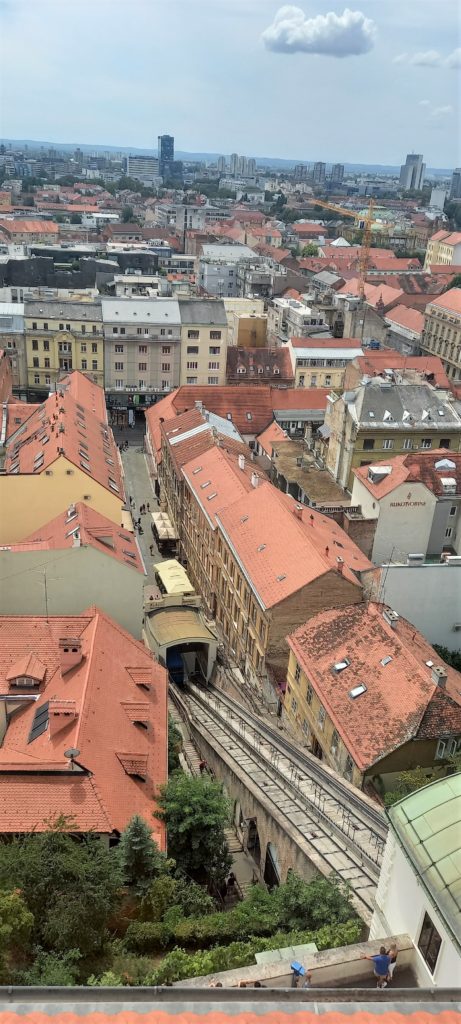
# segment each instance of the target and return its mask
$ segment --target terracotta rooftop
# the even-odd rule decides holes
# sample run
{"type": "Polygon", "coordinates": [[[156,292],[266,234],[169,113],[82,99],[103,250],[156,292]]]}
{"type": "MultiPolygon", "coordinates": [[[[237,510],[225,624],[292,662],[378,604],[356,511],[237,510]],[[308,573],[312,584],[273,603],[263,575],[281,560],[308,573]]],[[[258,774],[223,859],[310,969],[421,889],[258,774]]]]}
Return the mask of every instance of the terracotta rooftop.
{"type": "MultiPolygon", "coordinates": [[[[378,305],[382,305],[386,308],[397,302],[402,294],[402,290],[390,287],[389,285],[383,284],[376,285],[365,282],[365,297],[366,303],[374,307],[378,305]]],[[[349,280],[338,290],[337,294],[349,294],[358,296],[359,292],[359,281],[357,277],[349,280]]]]}
{"type": "Polygon", "coordinates": [[[417,333],[421,335],[424,325],[424,315],[418,310],[399,304],[389,311],[386,316],[386,320],[417,333]]]}
{"type": "Polygon", "coordinates": [[[33,550],[33,545],[37,544],[37,549],[59,549],[90,546],[110,557],[144,574],[145,571],[136,536],[119,527],[94,509],[84,503],[76,503],[53,520],[43,525],[19,544],[10,546],[12,550],[21,550],[25,544],[29,550],[33,550]]]}
{"type": "Polygon", "coordinates": [[[357,766],[364,771],[397,748],[417,737],[432,700],[444,721],[434,722],[434,732],[424,720],[424,737],[431,738],[461,731],[461,674],[446,665],[447,678],[446,689],[442,690],[432,678],[431,669],[426,663],[440,664],[441,658],[419,632],[404,619],[400,618],[394,630],[383,618],[382,606],[370,603],[324,612],[311,619],[288,638],[288,642],[357,766]],[[335,671],[334,666],[345,659],[351,663],[341,671],[335,671]],[[366,689],[354,698],[350,692],[361,683],[366,689]]]}
{"type": "Polygon", "coordinates": [[[36,234],[40,233],[45,234],[59,234],[59,224],[50,221],[42,220],[26,220],[18,219],[9,221],[0,221],[0,228],[9,234],[16,234],[21,233],[36,234]]]}
{"type": "Polygon", "coordinates": [[[264,450],[270,459],[271,458],[272,452],[272,446],[273,442],[285,440],[287,436],[286,432],[279,425],[274,419],[273,421],[256,439],[258,443],[264,450]]]}
{"type": "Polygon", "coordinates": [[[294,377],[289,350],[285,348],[239,348],[231,345],[227,350],[227,356],[226,375],[229,383],[238,383],[252,379],[266,383],[272,383],[275,376],[279,382],[293,383],[294,377]]]}
{"type": "MultiPolygon", "coordinates": [[[[0,751],[0,780],[5,772],[18,774],[29,768],[63,771],[67,763],[63,753],[70,748],[78,749],[77,763],[91,773],[101,806],[113,830],[120,832],[135,813],[144,817],[159,837],[160,845],[164,848],[164,827],[152,819],[156,787],[166,780],[166,672],[154,659],[146,647],[95,607],[78,616],[6,616],[0,618],[0,688],[3,693],[11,693],[12,685],[7,676],[21,658],[33,653],[46,669],[44,680],[30,689],[21,686],[21,706],[10,713],[8,726],[0,751]],[[131,702],[137,707],[142,702],[142,721],[150,723],[148,729],[139,726],[126,709],[131,702]],[[129,768],[126,758],[134,759],[144,766],[139,779],[129,768]],[[64,663],[69,657],[75,659],[75,665],[69,669],[64,663]],[[77,648],[77,653],[65,653],[64,648],[77,648]],[[27,693],[36,695],[38,699],[27,700],[27,693]]],[[[27,831],[39,807],[42,821],[57,808],[58,801],[54,792],[49,803],[23,805],[23,831],[27,831]]],[[[63,809],[71,808],[78,823],[79,805],[77,791],[62,790],[63,809]]],[[[7,831],[12,812],[11,800],[8,807],[0,807],[0,834],[7,831]]],[[[85,821],[91,808],[89,791],[82,803],[85,821]]],[[[34,788],[31,782],[29,793],[34,801],[34,788]]],[[[21,789],[21,801],[26,799],[26,789],[21,789]]],[[[14,831],[20,831],[17,818],[14,831]]]]}
{"type": "Polygon", "coordinates": [[[269,483],[261,483],[217,517],[223,533],[239,561],[262,607],[270,608],[315,580],[338,569],[338,556],[344,560],[343,575],[348,581],[360,586],[357,574],[372,565],[339,526],[325,516],[299,504],[269,483]]]}
{"type": "Polygon", "coordinates": [[[210,449],[183,466],[182,472],[188,486],[195,496],[212,528],[216,529],[216,516],[252,489],[251,477],[255,472],[260,482],[267,477],[249,457],[243,457],[242,469],[236,456],[215,445],[210,449]]]}
{"type": "Polygon", "coordinates": [[[87,375],[76,370],[61,379],[59,383],[59,390],[69,392],[75,400],[97,416],[101,420],[107,423],[107,412],[104,389],[93,382],[87,375]]]}
{"type": "MultiPolygon", "coordinates": [[[[430,300],[430,306],[434,306],[459,315],[461,314],[461,288],[453,288],[438,297],[430,300]]],[[[461,242],[461,233],[459,237],[461,242]]]]}
{"type": "Polygon", "coordinates": [[[86,475],[124,500],[124,487],[120,466],[119,452],[110,427],[92,411],[73,396],[71,388],[66,388],[50,395],[9,439],[5,463],[6,473],[31,474],[45,472],[61,456],[83,471],[86,475]]]}
{"type": "Polygon", "coordinates": [[[445,371],[439,357],[435,356],[413,356],[407,357],[393,349],[381,349],[376,351],[367,349],[363,356],[357,357],[353,364],[358,366],[362,373],[371,376],[380,375],[386,369],[404,370],[409,369],[417,370],[434,382],[437,387],[448,389],[450,385],[445,371]]]}
{"type": "Polygon", "coordinates": [[[391,472],[378,482],[374,483],[368,479],[369,466],[356,467],[353,472],[374,497],[379,499],[389,494],[403,483],[422,483],[434,494],[441,497],[447,494],[442,481],[444,479],[454,480],[457,495],[461,494],[461,453],[445,449],[439,449],[428,452],[413,452],[406,455],[396,456],[386,461],[386,466],[391,467],[391,472]]]}
{"type": "Polygon", "coordinates": [[[440,1008],[446,1004],[437,1004],[426,1011],[421,1008],[414,1012],[408,1012],[408,1007],[403,1008],[401,1013],[396,1007],[395,1001],[389,1008],[382,1005],[374,1012],[360,1010],[360,1004],[346,1004],[342,1012],[323,1011],[324,1006],[312,1008],[306,1003],[299,1012],[294,1006],[284,1012],[279,1001],[275,1009],[255,1009],[251,996],[242,994],[242,999],[230,1005],[224,995],[219,1004],[214,1001],[215,1009],[207,1006],[207,1012],[183,1009],[188,1000],[163,1005],[158,1009],[146,1009],[142,1002],[137,1009],[114,1009],[107,1013],[102,1008],[104,1004],[90,1000],[90,1010],[82,1003],[78,1012],[67,1011],[56,1013],[57,1007],[50,1004],[50,1010],[35,1009],[28,1012],[23,1002],[18,1009],[0,1010],[0,1024],[56,1024],[59,1018],[59,1024],[318,1024],[319,1015],[323,1024],[346,1024],[350,1021],[354,1024],[434,1024],[434,1019],[439,1024],[460,1024],[460,1015],[457,1009],[449,1010],[440,1008]]]}
{"type": "MultiPolygon", "coordinates": [[[[268,386],[252,384],[235,386],[181,386],[173,395],[173,404],[177,413],[183,412],[194,407],[196,401],[202,402],[205,409],[231,421],[241,434],[250,433],[259,433],[268,423],[272,418],[271,391],[268,386]]],[[[160,410],[162,403],[155,407],[160,410]]]]}
{"type": "Polygon", "coordinates": [[[303,337],[292,336],[291,341],[293,348],[318,349],[349,349],[353,351],[362,350],[362,342],[356,338],[329,338],[303,337]]]}
{"type": "Polygon", "coordinates": [[[7,404],[6,411],[7,418],[6,429],[6,440],[35,412],[40,408],[40,404],[30,404],[26,402],[13,400],[7,404]]]}
{"type": "Polygon", "coordinates": [[[296,410],[319,410],[319,412],[325,412],[327,403],[327,397],[330,393],[330,389],[326,388],[271,388],[271,405],[274,413],[288,412],[296,410]]]}
{"type": "Polygon", "coordinates": [[[9,773],[0,766],[0,831],[4,834],[30,833],[44,831],[46,827],[44,816],[51,821],[63,816],[70,819],[68,830],[73,831],[76,823],[79,832],[94,832],[110,835],[112,831],[111,823],[100,797],[94,780],[90,775],[67,769],[59,772],[44,774],[42,765],[22,774],[14,774],[14,765],[9,773]]]}
{"type": "Polygon", "coordinates": [[[430,237],[430,241],[436,241],[443,242],[443,244],[454,245],[461,245],[461,232],[453,232],[444,230],[440,230],[430,237]]]}

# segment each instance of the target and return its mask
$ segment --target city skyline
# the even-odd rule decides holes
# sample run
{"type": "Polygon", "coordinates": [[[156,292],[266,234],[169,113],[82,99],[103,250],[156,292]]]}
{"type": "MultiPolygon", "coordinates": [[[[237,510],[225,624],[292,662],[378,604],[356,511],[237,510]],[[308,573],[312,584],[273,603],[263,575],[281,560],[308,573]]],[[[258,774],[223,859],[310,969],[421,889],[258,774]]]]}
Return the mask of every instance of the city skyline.
{"type": "Polygon", "coordinates": [[[185,0],[131,0],[129,35],[125,18],[116,17],[124,2],[99,0],[96,5],[80,0],[66,11],[66,20],[56,16],[58,0],[45,0],[38,6],[30,0],[0,0],[1,63],[5,97],[0,134],[10,138],[45,138],[52,143],[82,141],[86,144],[154,150],[157,135],[171,132],[183,152],[266,153],[306,162],[306,151],[329,162],[400,165],[408,151],[422,152],[429,167],[456,167],[461,161],[456,149],[458,39],[456,2],[444,0],[442,20],[439,0],[410,1],[398,7],[399,33],[395,33],[396,0],[362,0],[352,13],[335,0],[313,0],[301,9],[259,0],[203,0],[193,7],[185,0]],[[81,71],[68,74],[76,55],[80,53],[81,71]],[[341,106],[342,117],[333,116],[341,106]],[[27,65],[21,58],[28,51],[27,65]]]}

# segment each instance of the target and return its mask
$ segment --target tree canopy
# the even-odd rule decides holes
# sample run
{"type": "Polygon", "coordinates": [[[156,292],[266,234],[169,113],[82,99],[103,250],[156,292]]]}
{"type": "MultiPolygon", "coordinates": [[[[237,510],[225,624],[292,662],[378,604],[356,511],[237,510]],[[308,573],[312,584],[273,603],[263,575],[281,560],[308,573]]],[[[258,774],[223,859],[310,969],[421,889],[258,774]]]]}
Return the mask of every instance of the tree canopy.
{"type": "Polygon", "coordinates": [[[178,867],[198,881],[202,881],[207,878],[219,881],[224,878],[232,863],[225,836],[224,829],[229,817],[229,806],[221,785],[207,776],[194,778],[176,772],[170,779],[167,785],[163,787],[157,800],[159,808],[156,814],[159,819],[165,822],[167,828],[169,853],[177,863],[178,867]]]}

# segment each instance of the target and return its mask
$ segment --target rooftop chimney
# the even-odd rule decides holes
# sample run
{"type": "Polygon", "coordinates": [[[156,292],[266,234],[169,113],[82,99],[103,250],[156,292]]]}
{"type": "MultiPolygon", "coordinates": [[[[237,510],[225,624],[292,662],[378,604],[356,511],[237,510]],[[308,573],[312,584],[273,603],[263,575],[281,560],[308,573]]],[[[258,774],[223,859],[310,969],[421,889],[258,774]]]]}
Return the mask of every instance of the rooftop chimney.
{"type": "Polygon", "coordinates": [[[75,549],[76,548],[81,546],[81,542],[80,535],[79,531],[77,531],[73,534],[72,541],[72,545],[75,549]]]}
{"type": "Polygon", "coordinates": [[[337,564],[337,569],[338,573],[342,575],[344,567],[344,559],[340,556],[338,556],[336,560],[337,564]]]}
{"type": "Polygon", "coordinates": [[[383,613],[383,617],[386,622],[390,625],[392,629],[396,629],[397,624],[399,619],[399,614],[395,611],[388,608],[384,608],[383,613]]]}
{"type": "Polygon", "coordinates": [[[240,469],[240,470],[244,471],[245,467],[245,457],[243,454],[239,454],[238,457],[238,465],[240,469]]]}
{"type": "Polygon", "coordinates": [[[439,665],[434,665],[431,669],[431,677],[434,683],[436,683],[439,687],[444,688],[446,687],[447,679],[447,674],[445,666],[439,665]]]}
{"type": "Polygon", "coordinates": [[[293,506],[293,513],[298,519],[302,520],[302,518],[303,506],[298,504],[297,504],[293,506]]]}
{"type": "Polygon", "coordinates": [[[253,472],[251,476],[251,484],[255,489],[259,484],[259,479],[260,479],[257,473],[253,472]]]}
{"type": "Polygon", "coordinates": [[[196,400],[195,403],[195,407],[198,411],[203,412],[203,402],[199,400],[196,400]]]}
{"type": "Polygon", "coordinates": [[[61,670],[61,674],[64,675],[79,665],[83,661],[82,642],[80,638],[66,637],[59,640],[59,646],[61,670]]]}

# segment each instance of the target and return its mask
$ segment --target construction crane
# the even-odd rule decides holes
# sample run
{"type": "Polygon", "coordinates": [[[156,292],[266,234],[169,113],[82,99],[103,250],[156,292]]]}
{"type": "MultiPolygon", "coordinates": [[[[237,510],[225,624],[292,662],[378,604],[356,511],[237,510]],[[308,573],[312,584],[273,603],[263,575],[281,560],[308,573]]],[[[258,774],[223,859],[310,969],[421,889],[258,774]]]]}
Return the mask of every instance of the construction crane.
{"type": "Polygon", "coordinates": [[[364,302],[365,292],[365,281],[368,268],[371,243],[373,216],[373,212],[376,201],[372,198],[370,199],[366,216],[364,218],[361,213],[344,208],[318,199],[313,198],[308,201],[312,205],[327,209],[337,213],[342,217],[352,217],[357,224],[360,230],[363,230],[362,244],[359,255],[359,272],[358,276],[359,286],[359,293],[361,301],[364,302]]]}

